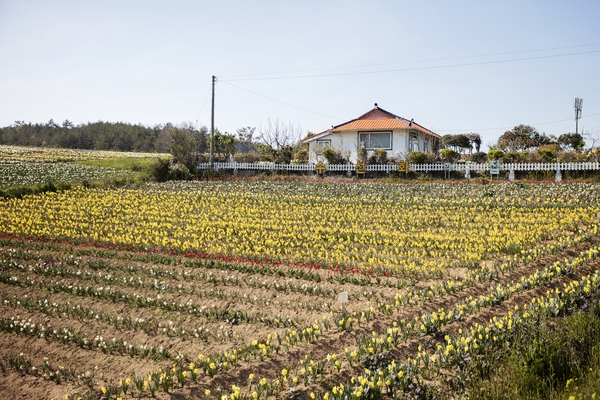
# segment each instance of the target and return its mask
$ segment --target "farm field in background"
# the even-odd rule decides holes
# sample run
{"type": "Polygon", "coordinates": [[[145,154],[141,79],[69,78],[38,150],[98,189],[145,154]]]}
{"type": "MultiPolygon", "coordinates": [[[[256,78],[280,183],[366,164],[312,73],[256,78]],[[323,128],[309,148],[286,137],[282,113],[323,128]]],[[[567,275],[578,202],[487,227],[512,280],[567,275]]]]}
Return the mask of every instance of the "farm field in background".
{"type": "Polygon", "coordinates": [[[158,157],[171,157],[167,154],[131,153],[111,151],[78,150],[12,146],[0,145],[0,189],[18,186],[29,186],[45,184],[52,182],[79,183],[111,179],[134,178],[137,172],[141,172],[158,157]]]}
{"type": "Polygon", "coordinates": [[[455,367],[493,352],[519,332],[540,320],[561,316],[598,297],[598,219],[600,192],[599,183],[539,184],[399,184],[339,181],[325,182],[239,181],[148,184],[140,189],[76,189],[0,201],[0,368],[0,391],[28,398],[138,398],[171,398],[172,391],[188,398],[377,398],[391,393],[418,396],[439,392],[443,398],[457,388],[455,367]],[[349,294],[342,310],[338,301],[341,291],[349,294]]]}

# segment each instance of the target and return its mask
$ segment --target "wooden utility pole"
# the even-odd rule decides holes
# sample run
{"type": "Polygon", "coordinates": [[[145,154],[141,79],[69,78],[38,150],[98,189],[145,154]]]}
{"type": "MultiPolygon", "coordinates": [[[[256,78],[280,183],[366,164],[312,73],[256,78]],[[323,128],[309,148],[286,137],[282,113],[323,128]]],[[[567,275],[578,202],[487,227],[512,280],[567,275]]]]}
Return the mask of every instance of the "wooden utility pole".
{"type": "Polygon", "coordinates": [[[212,79],[212,95],[211,118],[211,123],[210,144],[209,163],[209,167],[212,171],[213,168],[214,158],[214,111],[215,89],[215,84],[216,78],[213,74],[212,79]]]}

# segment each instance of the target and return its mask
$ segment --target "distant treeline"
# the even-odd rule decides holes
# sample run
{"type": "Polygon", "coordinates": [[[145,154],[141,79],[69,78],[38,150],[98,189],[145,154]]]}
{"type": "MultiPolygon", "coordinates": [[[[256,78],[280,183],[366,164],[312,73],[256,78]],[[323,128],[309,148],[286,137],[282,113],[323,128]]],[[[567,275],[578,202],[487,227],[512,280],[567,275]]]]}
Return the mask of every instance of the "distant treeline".
{"type": "Polygon", "coordinates": [[[169,152],[169,146],[168,131],[173,125],[169,123],[164,125],[158,125],[150,127],[139,124],[133,125],[128,123],[99,121],[76,125],[67,120],[60,125],[51,120],[46,123],[26,123],[22,121],[16,121],[13,125],[0,128],[0,144],[9,145],[68,148],[77,149],[108,150],[146,152],[169,152]]]}

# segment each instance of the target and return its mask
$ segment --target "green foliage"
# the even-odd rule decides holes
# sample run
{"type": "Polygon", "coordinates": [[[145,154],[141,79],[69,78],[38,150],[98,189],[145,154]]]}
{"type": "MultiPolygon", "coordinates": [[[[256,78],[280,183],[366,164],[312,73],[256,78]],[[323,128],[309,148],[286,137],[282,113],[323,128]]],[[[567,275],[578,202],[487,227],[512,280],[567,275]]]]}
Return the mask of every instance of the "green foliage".
{"type": "Polygon", "coordinates": [[[503,151],[518,152],[529,149],[537,148],[537,147],[556,143],[556,138],[553,136],[548,136],[544,133],[540,133],[532,126],[521,124],[506,132],[500,136],[497,143],[497,147],[503,151]]]}
{"type": "Polygon", "coordinates": [[[326,159],[328,164],[341,164],[345,163],[345,161],[339,150],[336,150],[328,147],[324,149],[322,153],[324,158],[326,159]]]}
{"type": "Polygon", "coordinates": [[[581,134],[577,133],[566,133],[558,137],[557,142],[565,151],[571,150],[580,151],[585,147],[585,142],[581,134]]]}
{"type": "Polygon", "coordinates": [[[299,164],[304,164],[308,163],[309,159],[309,154],[308,149],[304,148],[299,148],[294,155],[293,161],[299,164]]]}
{"type": "Polygon", "coordinates": [[[450,134],[442,136],[442,145],[445,147],[450,148],[458,152],[464,151],[466,149],[471,149],[472,145],[471,141],[467,135],[463,134],[454,135],[450,134]]]}
{"type": "Polygon", "coordinates": [[[453,162],[457,161],[460,157],[459,153],[449,148],[446,148],[441,151],[440,156],[443,161],[448,162],[453,162]]]}
{"type": "Polygon", "coordinates": [[[387,151],[383,149],[375,149],[371,155],[368,159],[368,163],[371,164],[384,164],[388,162],[387,151]]]}
{"type": "Polygon", "coordinates": [[[555,162],[557,158],[557,150],[553,149],[548,146],[544,146],[537,149],[537,153],[543,162],[555,162]]]}
{"type": "Polygon", "coordinates": [[[155,161],[155,158],[151,157],[146,157],[142,158],[138,157],[116,157],[118,158],[106,159],[92,160],[78,161],[77,164],[106,168],[110,168],[135,172],[146,174],[149,174],[151,167],[155,161]]]}
{"type": "Polygon", "coordinates": [[[237,133],[236,140],[236,145],[238,149],[243,155],[243,162],[247,162],[246,160],[249,153],[256,153],[256,145],[254,141],[254,136],[257,128],[247,126],[249,127],[240,128],[235,132],[237,133]]]}
{"type": "Polygon", "coordinates": [[[588,379],[597,377],[600,372],[600,308],[597,304],[597,299],[590,298],[581,307],[585,310],[553,321],[542,321],[533,328],[515,335],[515,341],[505,346],[500,354],[493,357],[482,356],[475,360],[468,366],[463,376],[472,376],[467,389],[468,397],[475,399],[501,399],[509,397],[515,399],[534,399],[567,398],[572,390],[590,394],[600,388],[597,379],[588,379]],[[572,384],[576,379],[578,384],[572,384]]]}
{"type": "MultiPolygon", "coordinates": [[[[194,170],[197,163],[197,156],[201,144],[204,139],[206,128],[203,128],[200,132],[190,127],[182,126],[184,127],[173,127],[168,130],[169,142],[169,149],[175,160],[175,162],[181,163],[190,169],[194,170]]],[[[215,141],[217,140],[217,136],[215,133],[215,141]]]]}
{"type": "Polygon", "coordinates": [[[293,157],[293,161],[300,164],[301,163],[308,163],[309,159],[309,147],[308,143],[305,143],[301,142],[295,147],[295,152],[293,157]]]}
{"type": "Polygon", "coordinates": [[[119,122],[115,123],[99,121],[93,123],[81,124],[76,126],[71,122],[67,120],[60,125],[51,120],[45,124],[17,121],[11,126],[0,128],[0,144],[27,146],[50,147],[59,147],[77,149],[109,150],[145,152],[154,152],[157,148],[157,144],[164,126],[159,125],[150,127],[119,122]]]}
{"type": "Polygon", "coordinates": [[[359,147],[357,150],[357,159],[359,162],[363,162],[366,163],[368,153],[366,148],[364,147],[359,147]]]}
{"type": "Polygon", "coordinates": [[[477,152],[472,154],[471,154],[468,160],[474,163],[483,163],[487,161],[487,159],[488,155],[484,152],[477,152]]]}
{"type": "Polygon", "coordinates": [[[427,154],[423,152],[419,151],[413,151],[415,152],[410,152],[408,156],[408,162],[411,164],[425,164],[429,162],[427,154]]]}
{"type": "Polygon", "coordinates": [[[507,152],[499,158],[505,163],[511,163],[526,162],[527,152],[507,152]]]}
{"type": "Polygon", "coordinates": [[[490,150],[488,153],[487,158],[488,156],[488,160],[497,160],[501,159],[504,155],[504,152],[501,150],[490,150]]]}
{"type": "Polygon", "coordinates": [[[151,175],[153,179],[157,182],[165,182],[169,180],[169,172],[171,160],[166,158],[157,158],[151,167],[151,175]]]}
{"type": "MultiPolygon", "coordinates": [[[[222,133],[216,130],[214,134],[214,151],[216,156],[218,160],[228,161],[231,155],[235,154],[237,140],[235,136],[226,132],[222,133]]],[[[191,165],[185,164],[189,166],[191,165]]]]}

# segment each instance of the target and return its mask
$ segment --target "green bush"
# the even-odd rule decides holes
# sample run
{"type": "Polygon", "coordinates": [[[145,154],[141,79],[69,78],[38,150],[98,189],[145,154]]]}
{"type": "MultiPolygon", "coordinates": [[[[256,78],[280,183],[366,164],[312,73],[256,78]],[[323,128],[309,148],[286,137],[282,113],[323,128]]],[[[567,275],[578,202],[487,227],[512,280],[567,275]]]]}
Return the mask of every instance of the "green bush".
{"type": "Polygon", "coordinates": [[[485,163],[487,160],[488,155],[484,152],[477,152],[472,154],[471,154],[468,159],[470,161],[474,163],[485,163]]]}
{"type": "Polygon", "coordinates": [[[371,155],[368,159],[368,163],[371,164],[384,164],[388,162],[387,153],[387,151],[382,149],[375,149],[371,155]]]}
{"type": "Polygon", "coordinates": [[[449,148],[446,148],[441,151],[440,156],[442,160],[442,161],[449,162],[455,162],[460,158],[460,154],[453,150],[449,148]]]}
{"type": "Polygon", "coordinates": [[[488,160],[500,160],[504,156],[504,152],[501,150],[490,150],[488,153],[487,158],[488,156],[488,160]]]}
{"type": "Polygon", "coordinates": [[[424,164],[428,163],[428,157],[426,153],[419,151],[413,151],[415,152],[410,152],[408,156],[408,162],[411,164],[424,164]]]}
{"type": "Polygon", "coordinates": [[[557,157],[557,152],[554,150],[547,148],[541,148],[541,147],[537,149],[537,153],[543,162],[552,162],[556,161],[557,157]]]}
{"type": "Polygon", "coordinates": [[[501,158],[504,163],[514,163],[523,162],[526,160],[527,154],[525,153],[510,152],[506,152],[501,158]]]}
{"type": "Polygon", "coordinates": [[[299,164],[304,164],[308,163],[309,158],[309,154],[308,150],[303,148],[304,149],[299,149],[294,155],[293,161],[299,164]]]}
{"type": "Polygon", "coordinates": [[[479,356],[467,365],[462,377],[470,377],[466,386],[468,398],[477,399],[534,399],[567,398],[570,391],[574,390],[583,392],[597,390],[599,383],[595,378],[600,371],[600,309],[597,298],[589,298],[581,307],[585,311],[577,311],[571,315],[544,321],[518,332],[513,342],[504,346],[499,354],[479,356]],[[578,384],[570,386],[569,382],[576,380],[578,384]],[[582,382],[587,382],[585,387],[582,382]]]}
{"type": "Polygon", "coordinates": [[[150,168],[150,173],[153,179],[157,182],[165,182],[169,180],[169,173],[171,162],[171,160],[166,158],[157,158],[150,168]]]}
{"type": "Polygon", "coordinates": [[[344,158],[342,156],[340,151],[332,149],[333,148],[325,148],[322,153],[325,158],[326,159],[328,164],[344,164],[345,162],[344,158]]]}

